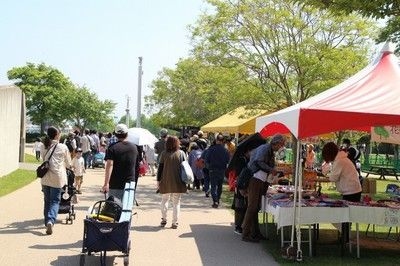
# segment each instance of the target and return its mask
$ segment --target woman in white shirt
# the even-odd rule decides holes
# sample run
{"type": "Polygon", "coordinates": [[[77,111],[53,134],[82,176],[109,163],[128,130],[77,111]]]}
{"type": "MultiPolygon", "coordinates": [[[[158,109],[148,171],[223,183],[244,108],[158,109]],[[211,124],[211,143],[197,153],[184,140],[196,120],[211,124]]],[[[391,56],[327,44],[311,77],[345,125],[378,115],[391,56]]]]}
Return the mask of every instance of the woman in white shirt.
{"type": "Polygon", "coordinates": [[[44,161],[49,160],[50,167],[48,172],[41,178],[42,189],[44,196],[44,221],[46,228],[46,234],[51,235],[53,231],[53,227],[56,221],[60,203],[62,187],[67,184],[66,168],[71,168],[71,157],[68,148],[65,144],[59,143],[60,137],[60,132],[57,128],[50,126],[47,131],[47,135],[44,141],[44,145],[42,146],[41,155],[44,161]],[[50,155],[51,155],[50,161],[49,159],[50,155]]]}
{"type": "Polygon", "coordinates": [[[330,181],[336,182],[336,189],[342,194],[342,198],[349,201],[356,202],[360,201],[361,197],[362,188],[358,177],[358,173],[351,160],[347,158],[347,153],[343,151],[339,151],[338,147],[334,142],[329,142],[322,148],[322,157],[326,163],[332,163],[329,173],[323,173],[328,176],[330,181]]]}
{"type": "MultiPolygon", "coordinates": [[[[342,195],[342,199],[353,202],[359,202],[361,198],[362,187],[359,181],[359,176],[357,171],[352,161],[347,157],[347,153],[343,151],[339,151],[338,147],[334,142],[329,142],[324,145],[322,152],[322,157],[326,163],[331,163],[330,171],[326,173],[325,170],[323,173],[328,176],[330,181],[336,182],[336,188],[342,195]]],[[[342,237],[343,241],[348,242],[349,238],[350,223],[342,223],[342,237]]],[[[322,169],[328,169],[327,167],[322,169]]]]}

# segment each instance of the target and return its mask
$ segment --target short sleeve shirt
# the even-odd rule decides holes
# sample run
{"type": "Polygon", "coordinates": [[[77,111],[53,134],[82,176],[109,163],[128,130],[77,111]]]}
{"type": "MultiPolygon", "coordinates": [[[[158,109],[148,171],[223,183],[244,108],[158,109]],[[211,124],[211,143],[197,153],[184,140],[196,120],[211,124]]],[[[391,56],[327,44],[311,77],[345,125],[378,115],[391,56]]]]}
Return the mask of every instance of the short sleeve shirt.
{"type": "Polygon", "coordinates": [[[113,167],[112,172],[110,177],[109,186],[110,189],[123,189],[126,182],[135,181],[135,171],[136,163],[138,152],[136,145],[130,142],[124,141],[120,141],[111,146],[106,150],[105,160],[113,160],[113,167]]]}

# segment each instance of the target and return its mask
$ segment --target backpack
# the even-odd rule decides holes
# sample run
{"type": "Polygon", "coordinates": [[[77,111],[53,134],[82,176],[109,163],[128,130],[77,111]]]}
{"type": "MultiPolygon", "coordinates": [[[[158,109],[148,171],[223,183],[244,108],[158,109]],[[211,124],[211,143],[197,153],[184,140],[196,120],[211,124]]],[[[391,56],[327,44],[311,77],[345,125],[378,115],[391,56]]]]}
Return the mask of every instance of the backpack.
{"type": "Polygon", "coordinates": [[[73,148],[71,139],[68,138],[65,143],[65,144],[68,148],[69,152],[72,152],[74,149],[73,148]]]}

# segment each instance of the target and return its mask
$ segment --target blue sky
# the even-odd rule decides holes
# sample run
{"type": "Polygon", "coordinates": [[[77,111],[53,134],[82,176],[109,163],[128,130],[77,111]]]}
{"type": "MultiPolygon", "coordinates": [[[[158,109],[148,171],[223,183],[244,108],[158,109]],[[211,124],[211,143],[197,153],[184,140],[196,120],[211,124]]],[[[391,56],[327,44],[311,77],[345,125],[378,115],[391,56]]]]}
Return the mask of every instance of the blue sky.
{"type": "Polygon", "coordinates": [[[187,56],[191,47],[188,26],[196,21],[206,6],[202,0],[101,0],[1,0],[0,5],[1,14],[0,19],[0,85],[11,84],[6,75],[8,70],[17,66],[24,66],[26,62],[39,63],[43,62],[56,68],[78,85],[85,85],[102,100],[109,99],[117,103],[115,115],[119,117],[125,114],[127,94],[131,99],[131,115],[136,118],[138,77],[138,57],[143,56],[142,96],[152,94],[149,85],[163,67],[174,67],[178,60],[187,56]]]}

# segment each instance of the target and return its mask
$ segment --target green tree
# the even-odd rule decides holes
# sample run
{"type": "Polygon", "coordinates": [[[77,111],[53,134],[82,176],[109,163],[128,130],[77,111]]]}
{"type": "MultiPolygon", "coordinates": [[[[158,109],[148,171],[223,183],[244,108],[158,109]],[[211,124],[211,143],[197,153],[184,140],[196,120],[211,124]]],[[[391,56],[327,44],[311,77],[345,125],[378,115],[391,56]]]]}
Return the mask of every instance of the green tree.
{"type": "Polygon", "coordinates": [[[354,11],[358,12],[364,16],[369,17],[380,18],[384,18],[390,16],[400,16],[400,2],[397,0],[376,0],[372,1],[346,0],[298,0],[297,2],[301,2],[306,4],[310,4],[317,7],[322,8],[328,8],[334,10],[332,11],[341,12],[351,13],[354,11]]]}
{"type": "Polygon", "coordinates": [[[195,58],[188,58],[179,61],[174,69],[165,68],[152,83],[153,94],[146,97],[146,109],[153,114],[151,119],[158,126],[170,128],[179,128],[185,126],[200,126],[237,107],[243,105],[250,105],[255,107],[265,100],[260,89],[251,85],[247,80],[248,78],[246,71],[242,66],[233,66],[225,67],[211,64],[195,58]]]}
{"type": "Polygon", "coordinates": [[[46,122],[59,125],[65,119],[62,114],[64,100],[61,96],[73,86],[69,79],[63,75],[60,71],[43,63],[36,65],[32,63],[27,63],[27,65],[22,67],[15,67],[7,72],[9,80],[15,80],[15,84],[26,94],[26,102],[27,112],[32,122],[41,126],[41,133],[44,133],[44,126],[46,122]]]}
{"type": "Polygon", "coordinates": [[[41,125],[41,132],[43,135],[45,125],[50,124],[61,127],[65,126],[68,122],[73,121],[74,125],[80,128],[89,127],[99,129],[112,128],[114,123],[111,114],[115,107],[115,103],[108,100],[100,101],[95,93],[91,93],[88,88],[76,86],[58,70],[43,63],[36,65],[32,63],[27,63],[27,65],[22,67],[16,67],[8,71],[8,78],[15,81],[15,84],[20,87],[26,96],[27,113],[33,123],[41,125]]]}
{"type": "Polygon", "coordinates": [[[258,0],[238,1],[218,0],[207,0],[215,12],[204,14],[192,28],[193,40],[195,47],[195,54],[210,62],[216,63],[224,66],[235,63],[245,67],[256,86],[263,89],[265,95],[268,99],[265,104],[266,109],[277,110],[295,104],[335,85],[353,74],[366,64],[367,60],[366,55],[370,43],[369,36],[373,35],[375,29],[370,22],[354,14],[333,16],[329,12],[302,5],[296,4],[289,0],[274,0],[270,1],[258,0]]]}
{"type": "Polygon", "coordinates": [[[68,113],[66,116],[68,120],[72,120],[75,126],[79,127],[81,129],[85,128],[96,129],[100,131],[109,131],[114,128],[114,123],[112,113],[114,110],[116,104],[109,100],[102,101],[98,99],[97,95],[84,86],[81,87],[77,86],[70,90],[68,97],[69,106],[68,113]]]}
{"type": "Polygon", "coordinates": [[[386,26],[381,31],[376,41],[379,42],[383,42],[389,40],[397,44],[397,50],[400,50],[400,2],[397,0],[377,0],[371,1],[349,0],[300,0],[295,1],[301,3],[302,3],[324,9],[328,9],[334,12],[339,13],[343,12],[349,14],[353,12],[359,13],[365,17],[370,17],[378,19],[386,19],[386,26]]]}

